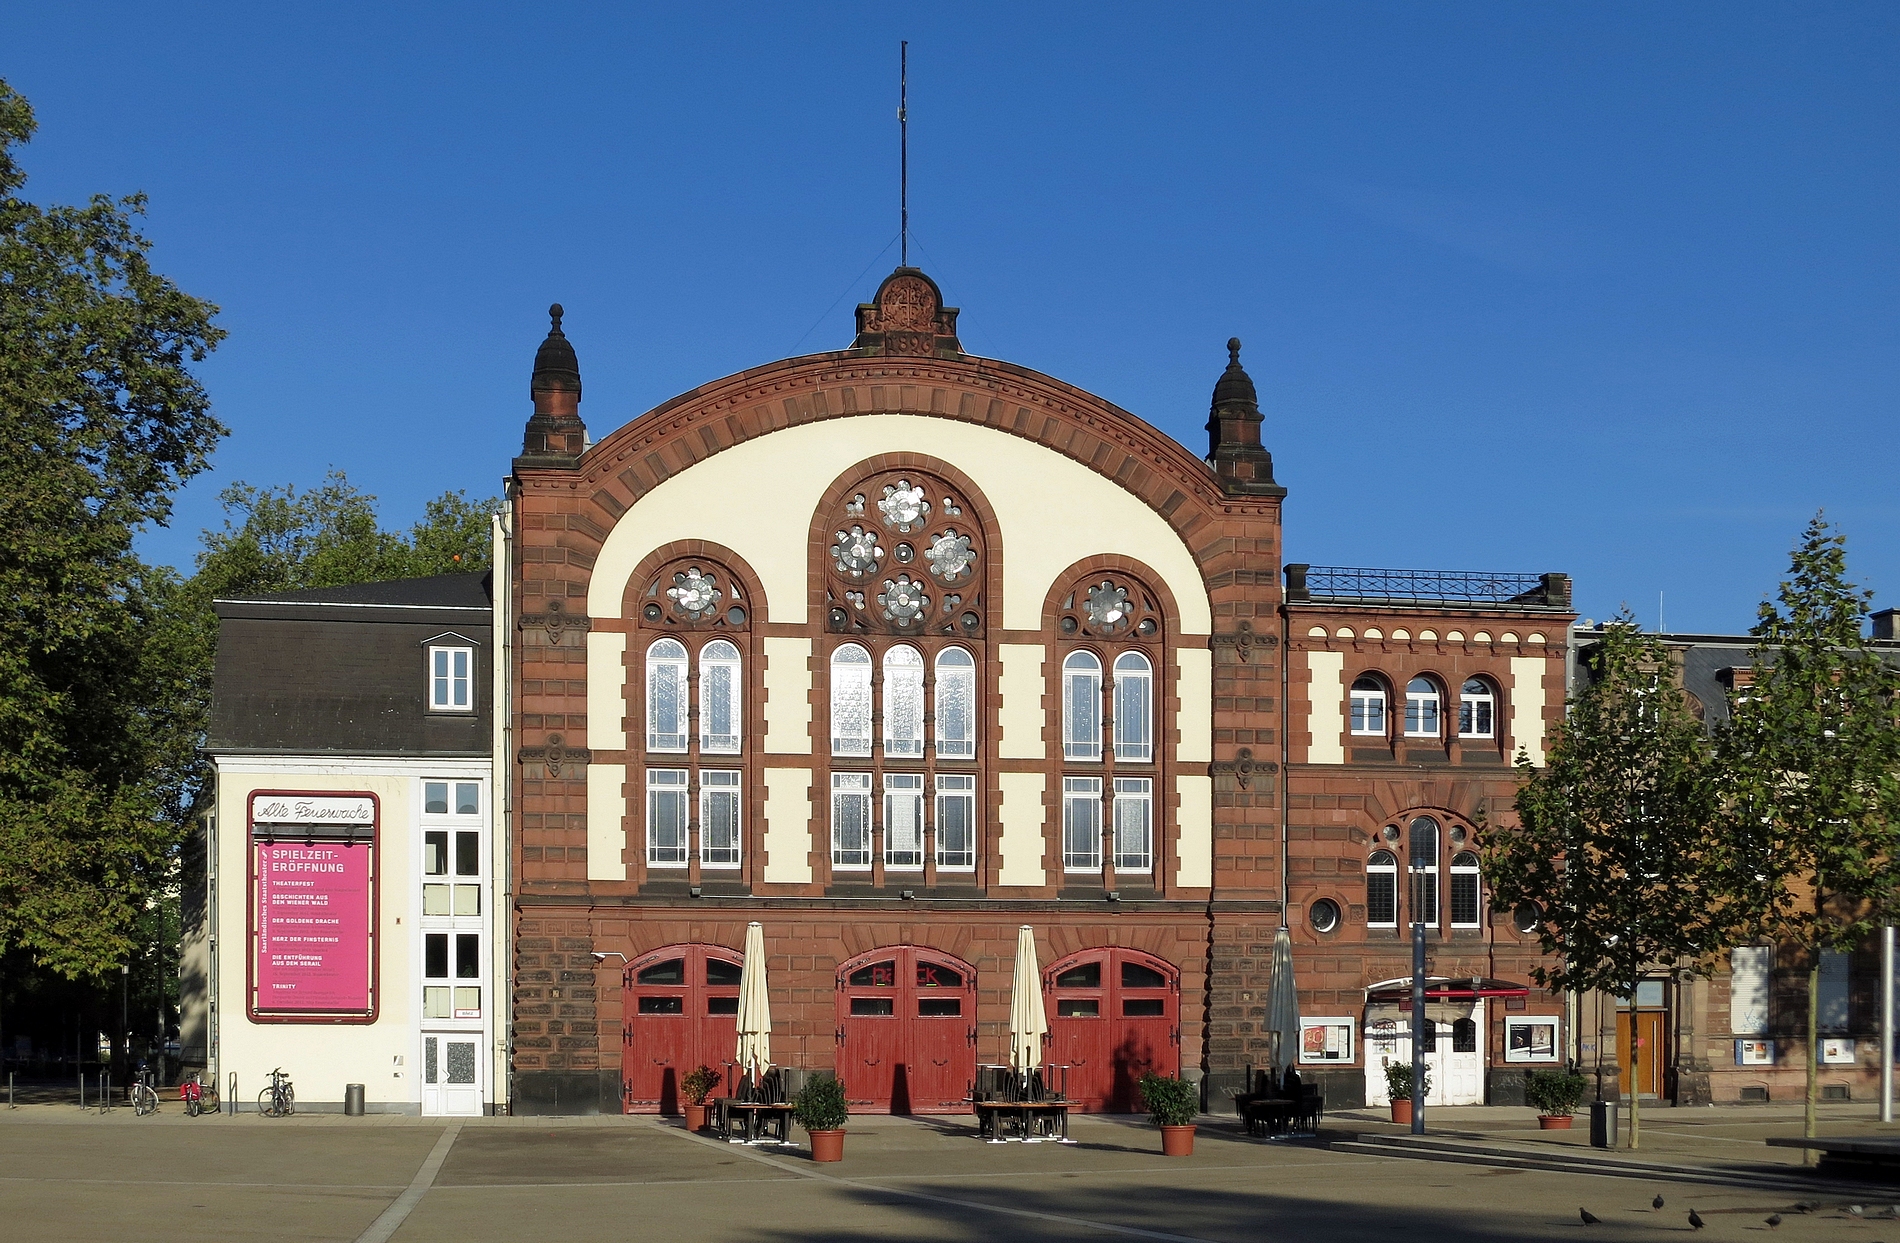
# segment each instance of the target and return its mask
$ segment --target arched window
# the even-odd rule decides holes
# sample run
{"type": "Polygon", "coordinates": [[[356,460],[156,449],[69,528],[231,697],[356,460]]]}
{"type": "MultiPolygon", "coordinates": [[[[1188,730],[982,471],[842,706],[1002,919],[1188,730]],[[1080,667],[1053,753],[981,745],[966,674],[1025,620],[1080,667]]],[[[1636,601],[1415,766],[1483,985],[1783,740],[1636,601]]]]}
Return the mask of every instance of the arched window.
{"type": "Polygon", "coordinates": [[[1153,761],[1153,681],[1152,668],[1147,658],[1139,652],[1127,651],[1114,660],[1114,754],[1117,761],[1148,763],[1153,761]]]}
{"type": "Polygon", "coordinates": [[[1351,690],[1351,733],[1357,735],[1383,736],[1387,733],[1386,716],[1387,694],[1384,686],[1376,677],[1362,676],[1354,681],[1351,690]]]}
{"type": "Polygon", "coordinates": [[[647,653],[646,693],[647,749],[658,752],[684,752],[687,748],[687,651],[677,640],[666,638],[650,644],[647,653]]]}
{"type": "Polygon", "coordinates": [[[1439,860],[1439,825],[1433,818],[1421,816],[1412,820],[1409,826],[1409,868],[1412,878],[1411,896],[1413,921],[1432,926],[1439,922],[1438,864],[1439,860]]]}
{"type": "Polygon", "coordinates": [[[1071,760],[1099,761],[1102,757],[1101,702],[1101,663],[1095,655],[1085,650],[1077,650],[1068,656],[1063,663],[1063,729],[1064,759],[1071,760]]]}
{"type": "Polygon", "coordinates": [[[741,711],[741,668],[738,647],[722,638],[706,644],[700,652],[700,745],[703,752],[721,754],[739,753],[743,717],[741,711]]]}
{"type": "Polygon", "coordinates": [[[920,758],[923,754],[924,708],[924,661],[917,649],[906,644],[897,644],[888,649],[883,658],[883,718],[885,755],[892,757],[920,758]]]}
{"type": "Polygon", "coordinates": [[[834,650],[831,660],[830,698],[832,753],[839,756],[870,756],[872,750],[871,707],[871,657],[866,649],[856,644],[845,644],[834,650]]]}
{"type": "Polygon", "coordinates": [[[1491,738],[1495,737],[1495,695],[1490,683],[1480,678],[1470,678],[1463,683],[1460,695],[1459,730],[1460,737],[1491,738]]]}
{"type": "Polygon", "coordinates": [[[975,757],[976,718],[976,674],[974,657],[960,646],[942,649],[936,659],[934,741],[937,757],[949,759],[970,759],[975,757]]]}
{"type": "Polygon", "coordinates": [[[1450,866],[1450,923],[1453,928],[1474,928],[1480,926],[1481,907],[1479,858],[1475,852],[1461,851],[1453,855],[1450,866]]]}
{"type": "Polygon", "coordinates": [[[1374,852],[1368,859],[1366,867],[1366,906],[1368,927],[1395,927],[1397,922],[1396,858],[1390,851],[1380,850],[1374,852]]]}
{"type": "Polygon", "coordinates": [[[1437,737],[1440,733],[1440,694],[1438,686],[1430,678],[1419,677],[1411,680],[1406,687],[1405,733],[1408,737],[1437,737]]]}

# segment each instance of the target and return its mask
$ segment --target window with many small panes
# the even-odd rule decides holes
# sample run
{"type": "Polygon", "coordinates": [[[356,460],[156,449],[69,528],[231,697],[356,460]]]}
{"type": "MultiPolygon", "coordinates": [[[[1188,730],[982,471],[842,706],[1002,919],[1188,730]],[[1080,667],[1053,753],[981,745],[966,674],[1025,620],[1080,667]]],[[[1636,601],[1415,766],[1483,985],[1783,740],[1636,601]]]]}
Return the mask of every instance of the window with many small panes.
{"type": "Polygon", "coordinates": [[[486,1002],[486,916],[488,868],[485,827],[487,790],[485,781],[450,778],[421,780],[420,840],[422,1009],[424,1021],[447,1022],[482,1019],[486,1002]]]}

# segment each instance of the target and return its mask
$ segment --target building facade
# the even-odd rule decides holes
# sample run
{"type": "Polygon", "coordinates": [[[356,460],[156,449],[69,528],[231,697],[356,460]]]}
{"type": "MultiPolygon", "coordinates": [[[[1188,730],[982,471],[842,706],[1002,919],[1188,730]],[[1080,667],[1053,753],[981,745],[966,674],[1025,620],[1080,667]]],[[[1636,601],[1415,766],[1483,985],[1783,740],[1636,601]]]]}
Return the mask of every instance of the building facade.
{"type": "Polygon", "coordinates": [[[977,1064],[1004,1062],[1017,928],[1034,927],[1051,1027],[1048,1062],[1068,1067],[1070,1093],[1094,1109],[1136,1109],[1134,1082],[1147,1069],[1203,1077],[1215,1101],[1273,1053],[1264,1023],[1272,939],[1284,919],[1294,933],[1304,1026],[1301,1059],[1337,1105],[1378,1097],[1381,1064],[1411,1038],[1379,987],[1411,969],[1405,926],[1422,916],[1449,999],[1435,1006],[1449,1099],[1510,1098],[1512,1079],[1566,1039],[1553,1008],[1519,988],[1536,941],[1489,913],[1472,855],[1478,835],[1510,824],[1511,755],[1538,754],[1562,711],[1570,592],[1563,576],[1397,576],[1282,567],[1281,506],[1254,388],[1233,340],[1211,404],[1205,457],[1103,399],[1026,368],[966,354],[935,282],[900,267],[860,309],[852,348],[767,364],[695,389],[592,441],[580,414],[580,368],[559,313],[535,360],[523,454],[515,460],[498,562],[505,821],[513,907],[511,1100],[516,1113],[672,1110],[685,1071],[730,1059],[743,930],[764,922],[777,1062],[839,1071],[856,1110],[959,1111],[977,1064]]]}

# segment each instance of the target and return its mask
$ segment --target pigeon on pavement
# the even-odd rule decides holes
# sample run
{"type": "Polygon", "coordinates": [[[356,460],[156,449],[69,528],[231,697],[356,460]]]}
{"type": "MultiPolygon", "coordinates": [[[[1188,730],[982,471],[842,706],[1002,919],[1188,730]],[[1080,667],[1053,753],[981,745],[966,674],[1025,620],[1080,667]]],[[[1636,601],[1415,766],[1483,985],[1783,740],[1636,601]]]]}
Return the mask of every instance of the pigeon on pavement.
{"type": "Polygon", "coordinates": [[[1586,1225],[1596,1224],[1601,1220],[1586,1209],[1580,1208],[1579,1210],[1582,1222],[1586,1225]]]}
{"type": "Polygon", "coordinates": [[[1661,1194],[1657,1194],[1652,1201],[1652,1210],[1660,1211],[1664,1206],[1665,1202],[1664,1198],[1661,1194]]]}
{"type": "Polygon", "coordinates": [[[1779,1213],[1772,1215],[1765,1219],[1765,1223],[1771,1229],[1775,1229],[1779,1227],[1783,1219],[1779,1213]]]}
{"type": "Polygon", "coordinates": [[[1705,1222],[1693,1208],[1688,1212],[1688,1221],[1694,1230],[1698,1231],[1704,1228],[1705,1222]]]}

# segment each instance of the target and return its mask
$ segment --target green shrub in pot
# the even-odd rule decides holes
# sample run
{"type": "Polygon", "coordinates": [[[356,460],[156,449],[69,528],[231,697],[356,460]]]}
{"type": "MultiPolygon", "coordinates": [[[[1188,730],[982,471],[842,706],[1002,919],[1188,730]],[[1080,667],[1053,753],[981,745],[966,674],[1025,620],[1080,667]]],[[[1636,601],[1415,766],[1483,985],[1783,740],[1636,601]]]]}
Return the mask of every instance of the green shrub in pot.
{"type": "MultiPolygon", "coordinates": [[[[1389,1061],[1383,1065],[1389,1099],[1393,1101],[1413,1099],[1412,1068],[1409,1062],[1389,1061]]],[[[1422,1087],[1419,1093],[1420,1097],[1429,1096],[1431,1088],[1429,1065],[1424,1070],[1422,1087]]]]}
{"type": "Polygon", "coordinates": [[[1532,1072],[1527,1074],[1524,1091],[1527,1102],[1536,1107],[1542,1116],[1567,1116],[1574,1112],[1588,1091],[1588,1079],[1583,1075],[1571,1070],[1532,1072]]]}
{"type": "Polygon", "coordinates": [[[842,1130],[845,1126],[848,1116],[844,1084],[834,1075],[814,1075],[808,1079],[792,1103],[794,1116],[800,1125],[808,1132],[842,1130]]]}
{"type": "Polygon", "coordinates": [[[1139,1080],[1139,1089],[1153,1124],[1159,1126],[1182,1126],[1194,1124],[1199,1112],[1199,1088],[1197,1084],[1181,1079],[1148,1072],[1139,1080]]]}

